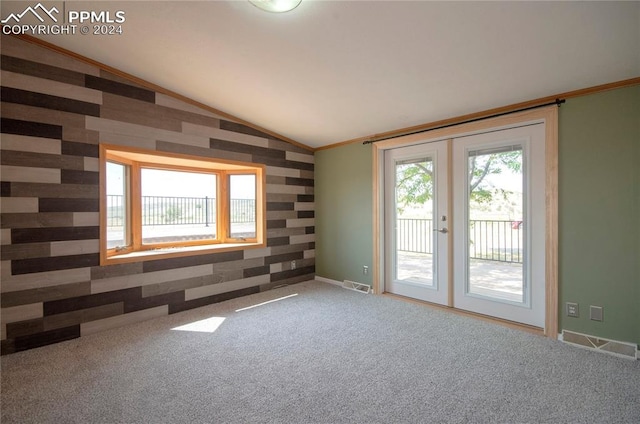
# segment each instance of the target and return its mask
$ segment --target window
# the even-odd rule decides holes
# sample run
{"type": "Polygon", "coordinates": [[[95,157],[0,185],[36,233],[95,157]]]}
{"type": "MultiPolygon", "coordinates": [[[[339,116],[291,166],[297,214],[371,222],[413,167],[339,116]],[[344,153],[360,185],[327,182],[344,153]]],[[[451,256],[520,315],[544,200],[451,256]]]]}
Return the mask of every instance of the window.
{"type": "Polygon", "coordinates": [[[169,256],[180,256],[205,253],[215,250],[230,250],[264,246],[265,211],[264,202],[264,166],[182,155],[132,149],[115,146],[101,145],[100,152],[101,174],[101,259],[103,264],[110,263],[152,259],[169,256]]]}

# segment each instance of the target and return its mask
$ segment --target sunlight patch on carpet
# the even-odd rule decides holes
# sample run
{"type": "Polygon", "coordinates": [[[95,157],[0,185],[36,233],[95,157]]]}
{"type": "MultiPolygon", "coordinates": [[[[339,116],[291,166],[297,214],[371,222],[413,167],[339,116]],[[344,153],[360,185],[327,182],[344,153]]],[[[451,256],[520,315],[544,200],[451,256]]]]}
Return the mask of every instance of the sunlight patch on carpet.
{"type": "Polygon", "coordinates": [[[294,297],[298,295],[297,293],[290,295],[264,302],[249,306],[244,308],[238,309],[234,312],[239,312],[257,307],[265,305],[271,303],[283,300],[289,298],[294,297]]]}
{"type": "Polygon", "coordinates": [[[216,331],[224,321],[227,318],[223,317],[213,317],[197,321],[177,327],[171,329],[173,330],[180,331],[203,332],[208,333],[212,333],[216,331]]]}

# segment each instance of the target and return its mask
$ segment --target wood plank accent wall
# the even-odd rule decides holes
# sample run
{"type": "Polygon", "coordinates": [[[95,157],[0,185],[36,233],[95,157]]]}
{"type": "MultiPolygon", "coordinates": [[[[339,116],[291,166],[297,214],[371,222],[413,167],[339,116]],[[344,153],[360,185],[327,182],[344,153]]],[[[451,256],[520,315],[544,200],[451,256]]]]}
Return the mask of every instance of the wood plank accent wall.
{"type": "Polygon", "coordinates": [[[1,130],[2,134],[0,228],[2,355],[75,338],[88,334],[205,305],[283,285],[313,279],[315,272],[314,182],[314,154],[303,148],[135,83],[92,65],[17,38],[2,35],[1,130]],[[99,266],[99,189],[98,146],[99,142],[169,152],[265,164],[267,168],[267,248],[226,252],[106,266],[99,266]]]}

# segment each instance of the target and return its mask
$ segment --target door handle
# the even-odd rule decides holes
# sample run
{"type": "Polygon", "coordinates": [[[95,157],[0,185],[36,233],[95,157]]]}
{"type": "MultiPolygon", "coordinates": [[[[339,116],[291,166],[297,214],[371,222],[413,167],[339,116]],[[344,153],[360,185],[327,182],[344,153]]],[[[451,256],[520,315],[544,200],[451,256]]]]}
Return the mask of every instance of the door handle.
{"type": "Polygon", "coordinates": [[[444,234],[448,233],[448,229],[446,228],[442,228],[440,229],[436,229],[432,230],[435,232],[439,232],[444,234]]]}

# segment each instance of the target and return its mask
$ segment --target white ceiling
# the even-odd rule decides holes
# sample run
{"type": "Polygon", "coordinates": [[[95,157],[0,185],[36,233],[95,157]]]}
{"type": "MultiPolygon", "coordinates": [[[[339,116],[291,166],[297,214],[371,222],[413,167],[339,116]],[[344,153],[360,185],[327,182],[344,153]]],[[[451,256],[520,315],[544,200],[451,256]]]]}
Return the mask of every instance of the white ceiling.
{"type": "MultiPolygon", "coordinates": [[[[307,145],[316,147],[574,90],[640,76],[640,2],[507,2],[331,1],[303,0],[300,6],[288,14],[267,14],[245,1],[190,1],[84,2],[87,10],[126,11],[123,36],[61,35],[41,36],[47,41],[116,68],[307,145]]],[[[79,3],[66,1],[66,10],[79,9],[79,3]]]]}

